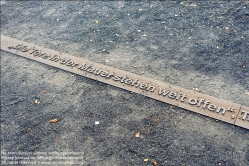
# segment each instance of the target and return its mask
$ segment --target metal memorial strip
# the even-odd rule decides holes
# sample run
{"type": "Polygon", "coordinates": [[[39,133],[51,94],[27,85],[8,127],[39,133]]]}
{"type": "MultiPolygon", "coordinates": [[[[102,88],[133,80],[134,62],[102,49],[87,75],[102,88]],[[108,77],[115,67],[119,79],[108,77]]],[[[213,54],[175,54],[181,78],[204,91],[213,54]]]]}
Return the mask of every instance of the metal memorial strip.
{"type": "Polygon", "coordinates": [[[101,64],[85,59],[68,55],[57,51],[38,46],[12,38],[1,35],[1,50],[3,50],[30,59],[49,65],[74,73],[80,75],[96,80],[121,88],[133,92],[164,102],[213,118],[232,124],[248,129],[249,129],[249,107],[231,102],[207,95],[162,82],[149,78],[138,75],[118,69],[101,64]]]}

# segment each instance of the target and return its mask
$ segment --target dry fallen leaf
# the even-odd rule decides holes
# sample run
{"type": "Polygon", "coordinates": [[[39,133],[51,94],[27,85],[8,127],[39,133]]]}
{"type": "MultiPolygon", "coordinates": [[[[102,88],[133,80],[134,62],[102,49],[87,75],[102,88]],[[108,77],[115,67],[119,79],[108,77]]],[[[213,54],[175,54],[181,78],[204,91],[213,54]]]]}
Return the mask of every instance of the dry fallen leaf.
{"type": "Polygon", "coordinates": [[[151,162],[154,164],[152,165],[156,165],[159,164],[155,161],[151,162]]]}
{"type": "Polygon", "coordinates": [[[58,143],[59,141],[59,139],[56,139],[55,142],[58,143]]]}
{"type": "Polygon", "coordinates": [[[135,137],[139,138],[140,136],[140,132],[137,132],[135,135],[135,137]]]}
{"type": "Polygon", "coordinates": [[[98,24],[100,22],[97,20],[96,19],[95,24],[98,24]]]}
{"type": "Polygon", "coordinates": [[[48,122],[53,123],[59,122],[58,121],[58,119],[56,118],[54,119],[53,119],[48,122]]]}

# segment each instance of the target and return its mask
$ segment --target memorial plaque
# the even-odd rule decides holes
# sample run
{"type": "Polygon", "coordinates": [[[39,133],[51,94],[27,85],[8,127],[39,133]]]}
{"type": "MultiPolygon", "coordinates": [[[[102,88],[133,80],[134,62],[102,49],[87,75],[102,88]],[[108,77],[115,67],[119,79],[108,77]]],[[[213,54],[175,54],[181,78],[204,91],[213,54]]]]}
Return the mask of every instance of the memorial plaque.
{"type": "Polygon", "coordinates": [[[135,74],[111,67],[90,61],[86,59],[76,57],[56,51],[38,46],[1,35],[1,49],[8,52],[46,64],[80,75],[96,80],[133,92],[158,100],[207,116],[232,124],[234,124],[249,129],[249,107],[238,104],[207,95],[196,92],[149,78],[141,76],[135,74]]]}

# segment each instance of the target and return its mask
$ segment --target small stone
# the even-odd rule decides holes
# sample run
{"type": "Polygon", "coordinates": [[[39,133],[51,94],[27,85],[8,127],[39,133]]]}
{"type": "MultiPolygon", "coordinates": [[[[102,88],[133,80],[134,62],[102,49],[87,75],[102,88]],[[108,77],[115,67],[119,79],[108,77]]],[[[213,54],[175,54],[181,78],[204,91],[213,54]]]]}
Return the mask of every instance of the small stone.
{"type": "Polygon", "coordinates": [[[27,128],[27,131],[32,132],[32,129],[31,128],[27,128]]]}
{"type": "Polygon", "coordinates": [[[47,92],[47,90],[42,90],[42,94],[48,93],[47,92]]]}
{"type": "Polygon", "coordinates": [[[146,37],[148,36],[145,34],[141,36],[146,37]]]}
{"type": "Polygon", "coordinates": [[[174,109],[176,106],[174,105],[172,105],[169,107],[174,109]]]}
{"type": "Polygon", "coordinates": [[[147,158],[143,160],[145,161],[143,162],[148,162],[150,160],[147,158]]]}
{"type": "Polygon", "coordinates": [[[108,54],[109,54],[109,51],[105,49],[102,49],[102,52],[104,52],[108,54]]]}
{"type": "Polygon", "coordinates": [[[53,119],[48,122],[53,123],[59,122],[58,121],[58,119],[56,118],[54,119],[53,119]]]}
{"type": "Polygon", "coordinates": [[[99,123],[99,121],[95,121],[95,125],[98,125],[99,123]]]}
{"type": "Polygon", "coordinates": [[[135,137],[139,138],[140,136],[140,132],[137,132],[135,135],[135,137]]]}
{"type": "Polygon", "coordinates": [[[198,6],[195,4],[190,4],[189,6],[194,7],[198,6]]]}
{"type": "Polygon", "coordinates": [[[197,92],[201,91],[196,87],[194,87],[193,90],[197,92]]]}
{"type": "Polygon", "coordinates": [[[35,104],[39,105],[40,103],[41,102],[37,99],[33,102],[35,102],[35,104]]]}

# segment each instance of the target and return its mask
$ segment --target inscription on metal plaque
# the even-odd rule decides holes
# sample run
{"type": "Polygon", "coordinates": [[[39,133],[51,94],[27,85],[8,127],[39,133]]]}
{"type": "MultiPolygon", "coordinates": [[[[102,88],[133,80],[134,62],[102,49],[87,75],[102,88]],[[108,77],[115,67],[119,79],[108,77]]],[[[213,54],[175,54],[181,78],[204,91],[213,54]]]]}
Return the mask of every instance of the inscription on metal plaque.
{"type": "Polygon", "coordinates": [[[41,47],[15,39],[1,35],[1,49],[8,52],[40,62],[90,78],[124,89],[144,95],[154,99],[158,100],[204,115],[232,124],[248,129],[249,129],[249,107],[227,101],[207,95],[162,82],[149,78],[141,76],[111,67],[73,56],[49,49],[41,47]]]}

